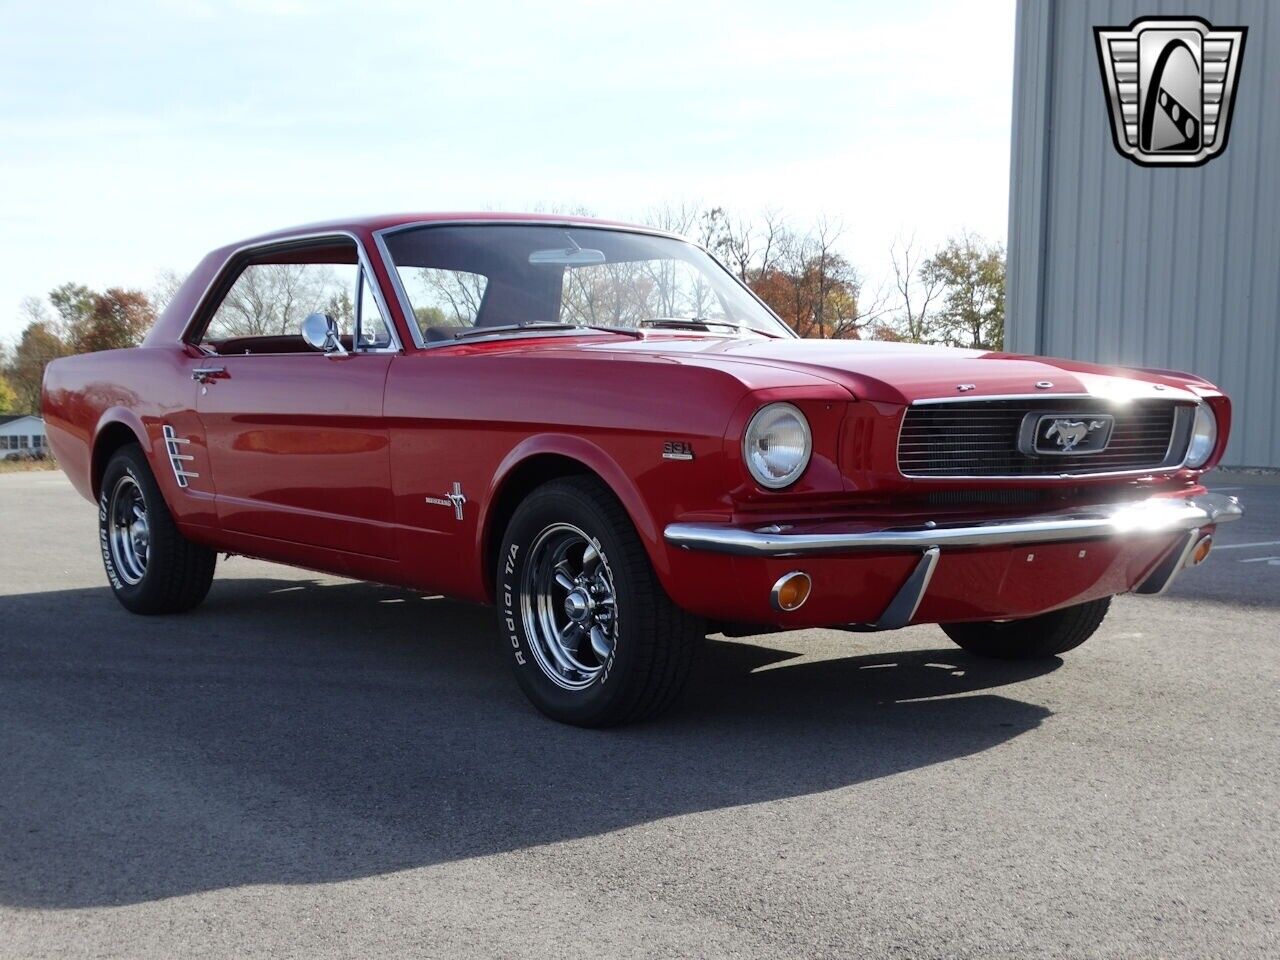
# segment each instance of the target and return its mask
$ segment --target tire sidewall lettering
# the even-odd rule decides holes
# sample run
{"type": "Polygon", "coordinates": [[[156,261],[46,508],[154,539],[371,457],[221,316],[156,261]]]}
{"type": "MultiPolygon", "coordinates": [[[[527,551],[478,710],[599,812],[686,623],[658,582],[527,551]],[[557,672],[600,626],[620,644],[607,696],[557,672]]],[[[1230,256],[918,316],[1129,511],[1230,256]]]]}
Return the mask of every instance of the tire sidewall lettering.
{"type": "MultiPolygon", "coordinates": [[[[130,588],[119,575],[111,554],[109,539],[109,511],[111,491],[115,483],[109,485],[104,482],[99,499],[99,532],[100,548],[106,573],[113,590],[120,593],[130,588]]],[[[145,500],[146,492],[137,473],[127,462],[124,466],[124,471],[138,486],[145,500]]]]}
{"type": "Polygon", "coordinates": [[[503,564],[503,581],[501,585],[503,621],[513,652],[516,663],[523,666],[527,663],[515,609],[515,601],[516,591],[512,584],[517,567],[516,562],[522,546],[513,542],[510,546],[503,564]]]}

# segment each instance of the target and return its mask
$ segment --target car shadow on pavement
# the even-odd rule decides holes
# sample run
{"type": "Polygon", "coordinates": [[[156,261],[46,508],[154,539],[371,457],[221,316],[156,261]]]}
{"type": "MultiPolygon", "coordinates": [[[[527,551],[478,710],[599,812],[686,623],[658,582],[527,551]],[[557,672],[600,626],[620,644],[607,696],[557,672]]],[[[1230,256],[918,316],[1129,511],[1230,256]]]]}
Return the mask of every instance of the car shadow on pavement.
{"type": "MultiPolygon", "coordinates": [[[[0,902],[10,906],[64,908],[125,904],[252,884],[311,884],[362,877],[589,836],[673,816],[825,791],[943,762],[991,748],[1036,727],[1050,711],[991,691],[1055,669],[1059,661],[1030,665],[978,661],[951,647],[814,660],[749,642],[709,641],[684,705],[655,722],[607,731],[577,730],[546,720],[523,701],[495,640],[494,611],[373,585],[296,580],[221,579],[202,609],[182,617],[144,618],[124,614],[104,588],[5,597],[10,629],[0,643],[0,902]]],[[[875,647],[892,652],[893,640],[876,636],[875,647]]],[[[804,647],[778,636],[777,646],[804,647]]]]}

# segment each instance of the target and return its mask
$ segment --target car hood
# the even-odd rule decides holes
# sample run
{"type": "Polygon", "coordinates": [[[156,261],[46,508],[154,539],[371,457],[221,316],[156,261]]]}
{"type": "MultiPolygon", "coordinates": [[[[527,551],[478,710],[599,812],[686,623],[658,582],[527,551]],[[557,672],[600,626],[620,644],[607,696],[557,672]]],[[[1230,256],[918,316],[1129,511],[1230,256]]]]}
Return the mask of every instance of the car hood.
{"type": "Polygon", "coordinates": [[[730,339],[692,337],[622,341],[585,346],[591,350],[599,349],[634,354],[656,354],[675,362],[691,362],[729,368],[743,364],[763,364],[821,377],[842,385],[857,398],[879,402],[906,403],[928,398],[972,396],[1082,394],[1120,398],[1146,396],[1194,399],[1198,392],[1212,390],[1212,385],[1191,375],[1164,371],[1140,370],[982,350],[875,341],[783,339],[730,339]]]}

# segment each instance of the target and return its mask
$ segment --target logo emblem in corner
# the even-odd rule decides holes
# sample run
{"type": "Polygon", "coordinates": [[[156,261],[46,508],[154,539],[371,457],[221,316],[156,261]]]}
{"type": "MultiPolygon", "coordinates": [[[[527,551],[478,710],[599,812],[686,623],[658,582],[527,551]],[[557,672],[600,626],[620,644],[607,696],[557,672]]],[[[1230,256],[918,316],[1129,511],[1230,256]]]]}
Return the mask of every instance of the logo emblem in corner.
{"type": "Polygon", "coordinates": [[[1094,27],[1099,64],[1109,107],[1114,146],[1124,156],[1142,166],[1196,166],[1207,162],[1226,148],[1247,27],[1216,27],[1196,17],[1148,17],[1135,20],[1127,27],[1094,27]]]}

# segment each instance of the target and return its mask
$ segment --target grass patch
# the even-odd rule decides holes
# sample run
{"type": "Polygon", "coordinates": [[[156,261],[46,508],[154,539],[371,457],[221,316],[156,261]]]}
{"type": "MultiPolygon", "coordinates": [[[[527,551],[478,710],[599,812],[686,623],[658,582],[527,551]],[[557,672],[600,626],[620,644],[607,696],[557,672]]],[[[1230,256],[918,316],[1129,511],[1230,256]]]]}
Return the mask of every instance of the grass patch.
{"type": "Polygon", "coordinates": [[[51,459],[39,460],[22,460],[12,461],[0,459],[0,474],[19,473],[42,471],[51,471],[59,469],[57,462],[51,459]]]}

